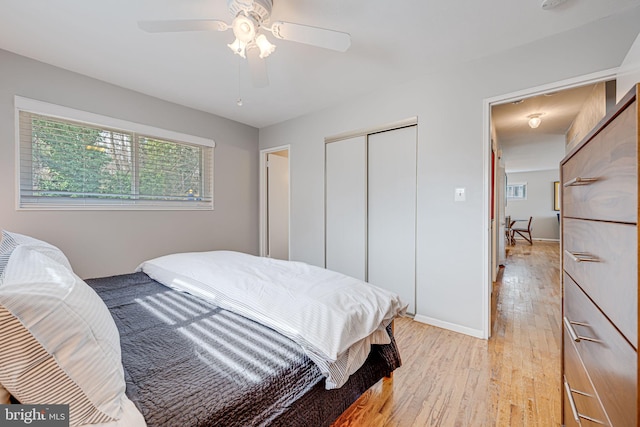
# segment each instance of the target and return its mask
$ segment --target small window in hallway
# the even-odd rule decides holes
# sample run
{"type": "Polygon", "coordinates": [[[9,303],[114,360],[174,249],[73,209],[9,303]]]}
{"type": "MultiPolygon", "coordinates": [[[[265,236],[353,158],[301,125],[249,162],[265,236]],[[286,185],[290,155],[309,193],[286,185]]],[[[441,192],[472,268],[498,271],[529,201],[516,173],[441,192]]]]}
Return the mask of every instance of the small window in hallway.
{"type": "Polygon", "coordinates": [[[507,199],[518,200],[527,200],[527,183],[518,183],[516,184],[508,184],[506,188],[506,195],[507,199]]]}

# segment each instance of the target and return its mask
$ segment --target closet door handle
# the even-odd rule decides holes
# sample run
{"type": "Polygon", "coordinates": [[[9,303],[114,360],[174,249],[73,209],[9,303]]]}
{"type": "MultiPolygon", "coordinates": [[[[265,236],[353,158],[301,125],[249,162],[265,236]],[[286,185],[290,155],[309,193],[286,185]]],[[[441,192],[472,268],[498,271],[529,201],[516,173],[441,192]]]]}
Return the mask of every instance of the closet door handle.
{"type": "Polygon", "coordinates": [[[585,336],[580,335],[575,331],[574,325],[589,327],[590,325],[587,323],[582,322],[570,321],[566,316],[563,319],[566,328],[572,340],[576,342],[586,341],[591,342],[601,342],[600,340],[593,338],[585,336]]]}
{"type": "Polygon", "coordinates": [[[588,185],[598,181],[599,178],[598,178],[576,177],[564,183],[563,182],[563,187],[577,186],[582,185],[588,185]]]}
{"type": "Polygon", "coordinates": [[[593,398],[593,396],[587,393],[572,389],[569,384],[565,375],[564,380],[564,384],[565,392],[569,402],[574,420],[580,425],[581,423],[580,419],[584,419],[597,424],[602,425],[607,425],[606,423],[596,419],[583,414],[580,414],[578,410],[573,397],[573,393],[574,393],[593,398]]]}
{"type": "Polygon", "coordinates": [[[571,252],[565,249],[564,252],[567,255],[575,262],[600,262],[601,260],[597,257],[591,254],[584,252],[571,252]]]}

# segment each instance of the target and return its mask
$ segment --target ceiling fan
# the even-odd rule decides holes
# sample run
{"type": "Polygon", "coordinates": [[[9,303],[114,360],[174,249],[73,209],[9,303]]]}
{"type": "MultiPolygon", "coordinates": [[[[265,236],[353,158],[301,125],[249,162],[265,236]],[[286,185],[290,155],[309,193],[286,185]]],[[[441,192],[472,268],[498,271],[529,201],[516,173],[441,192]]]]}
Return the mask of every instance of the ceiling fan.
{"type": "Polygon", "coordinates": [[[268,32],[278,39],[302,43],[327,49],[344,52],[350,47],[351,39],[348,33],[293,23],[278,21],[268,26],[274,0],[227,0],[228,9],[234,18],[230,24],[222,20],[210,19],[145,21],[138,21],[139,28],[150,33],[194,31],[225,31],[231,27],[235,36],[235,41],[227,46],[235,53],[248,61],[254,87],[268,87],[268,78],[264,59],[274,52],[276,47],[267,38],[264,32],[268,32]]]}

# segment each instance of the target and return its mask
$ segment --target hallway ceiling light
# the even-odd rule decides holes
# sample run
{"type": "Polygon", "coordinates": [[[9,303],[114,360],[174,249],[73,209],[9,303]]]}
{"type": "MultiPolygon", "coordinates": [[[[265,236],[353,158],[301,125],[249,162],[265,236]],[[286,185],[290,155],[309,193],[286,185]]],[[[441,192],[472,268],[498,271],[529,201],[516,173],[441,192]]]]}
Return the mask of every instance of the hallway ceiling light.
{"type": "Polygon", "coordinates": [[[528,122],[529,126],[533,129],[537,128],[540,125],[541,121],[540,116],[543,114],[539,113],[535,113],[537,114],[532,114],[528,116],[529,120],[528,122]]]}

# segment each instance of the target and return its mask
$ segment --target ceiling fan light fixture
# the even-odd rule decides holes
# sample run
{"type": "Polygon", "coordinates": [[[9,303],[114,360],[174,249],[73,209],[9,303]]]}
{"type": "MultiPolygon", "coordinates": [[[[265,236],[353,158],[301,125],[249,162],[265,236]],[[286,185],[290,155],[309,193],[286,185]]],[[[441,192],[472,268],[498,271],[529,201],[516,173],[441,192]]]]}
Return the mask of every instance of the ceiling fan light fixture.
{"type": "Polygon", "coordinates": [[[247,44],[243,42],[236,38],[233,43],[227,45],[234,53],[242,57],[242,58],[246,58],[245,52],[247,44]]]}
{"type": "Polygon", "coordinates": [[[533,129],[538,128],[538,127],[541,123],[541,117],[540,119],[541,114],[533,114],[527,117],[529,118],[528,125],[533,129]]]}
{"type": "Polygon", "coordinates": [[[351,36],[347,33],[319,27],[280,21],[270,24],[273,0],[226,0],[228,9],[233,19],[230,25],[227,21],[216,19],[198,19],[151,21],[139,21],[138,25],[141,30],[152,33],[165,32],[206,31],[225,31],[231,28],[235,37],[233,42],[227,45],[233,53],[247,60],[251,74],[253,86],[257,88],[266,87],[268,83],[265,58],[271,55],[276,49],[264,33],[268,31],[276,38],[339,52],[345,52],[351,46],[351,36]]]}
{"type": "Polygon", "coordinates": [[[260,34],[255,40],[255,42],[258,47],[260,51],[259,57],[263,59],[267,57],[276,50],[276,46],[269,41],[264,34],[260,34]]]}
{"type": "Polygon", "coordinates": [[[240,13],[236,17],[233,21],[232,26],[233,32],[237,39],[246,44],[253,40],[255,38],[258,26],[258,22],[253,18],[240,13]]]}

